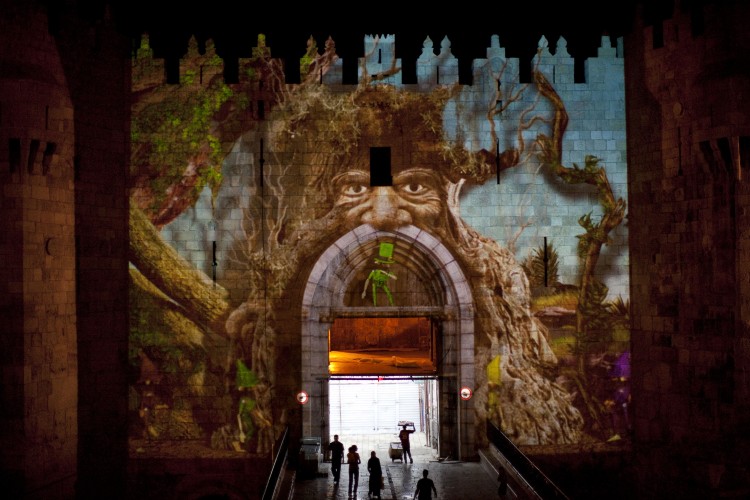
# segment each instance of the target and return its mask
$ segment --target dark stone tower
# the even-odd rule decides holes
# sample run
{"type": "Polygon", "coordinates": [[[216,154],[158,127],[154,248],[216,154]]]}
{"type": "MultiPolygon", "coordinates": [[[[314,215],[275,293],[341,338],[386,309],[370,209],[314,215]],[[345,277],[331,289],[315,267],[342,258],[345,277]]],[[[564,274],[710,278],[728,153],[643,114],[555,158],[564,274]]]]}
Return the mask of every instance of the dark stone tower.
{"type": "Polygon", "coordinates": [[[3,189],[0,252],[4,261],[0,313],[2,328],[2,446],[3,489],[15,496],[32,491],[44,496],[47,485],[54,484],[56,489],[71,490],[75,479],[78,435],[78,358],[76,310],[74,151],[74,108],[55,41],[48,32],[46,15],[11,5],[3,12],[0,66],[0,180],[3,189]]]}
{"type": "Polygon", "coordinates": [[[35,2],[0,1],[0,154],[0,257],[3,261],[0,310],[2,390],[0,404],[0,489],[14,498],[97,498],[124,495],[127,452],[127,210],[126,178],[129,153],[129,44],[108,22],[86,22],[62,9],[49,11],[35,2]]]}
{"type": "Polygon", "coordinates": [[[748,487],[750,379],[747,374],[750,363],[750,283],[748,179],[750,164],[750,31],[750,4],[739,2],[697,2],[692,9],[678,2],[671,18],[644,26],[644,16],[639,14],[631,36],[626,38],[626,82],[631,268],[633,393],[636,456],[639,472],[639,498],[660,498],[673,493],[685,498],[706,498],[748,487]]]}

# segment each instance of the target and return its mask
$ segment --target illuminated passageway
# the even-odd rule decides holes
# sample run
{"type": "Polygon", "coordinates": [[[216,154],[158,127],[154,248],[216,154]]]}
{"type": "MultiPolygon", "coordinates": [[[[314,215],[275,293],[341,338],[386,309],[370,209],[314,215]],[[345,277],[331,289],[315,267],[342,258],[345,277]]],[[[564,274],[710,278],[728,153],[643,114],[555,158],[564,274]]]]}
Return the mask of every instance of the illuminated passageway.
{"type": "Polygon", "coordinates": [[[360,467],[360,476],[356,496],[348,496],[348,478],[347,465],[343,466],[339,486],[335,485],[330,470],[330,462],[323,462],[320,466],[320,472],[317,478],[296,480],[292,500],[349,499],[368,499],[368,476],[366,463],[371,451],[375,451],[383,467],[385,489],[380,493],[383,499],[400,499],[413,498],[414,491],[424,469],[429,470],[429,476],[435,483],[438,494],[436,498],[444,500],[489,499],[497,497],[497,484],[479,462],[461,462],[438,457],[433,449],[426,445],[425,433],[418,432],[412,435],[411,448],[415,463],[403,463],[398,460],[392,461],[389,457],[389,443],[396,438],[396,434],[343,435],[339,436],[346,448],[356,443],[363,463],[360,467]]]}

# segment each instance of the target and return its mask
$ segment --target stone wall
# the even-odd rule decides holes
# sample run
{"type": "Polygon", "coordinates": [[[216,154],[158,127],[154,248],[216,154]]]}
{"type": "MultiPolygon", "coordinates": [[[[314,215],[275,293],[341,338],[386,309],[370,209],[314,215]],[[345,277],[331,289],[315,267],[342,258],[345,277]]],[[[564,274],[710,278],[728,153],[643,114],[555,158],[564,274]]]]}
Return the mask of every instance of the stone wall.
{"type": "Polygon", "coordinates": [[[635,415],[635,440],[639,444],[640,496],[651,497],[682,492],[686,497],[713,496],[718,492],[747,488],[747,454],[748,382],[746,372],[749,364],[747,295],[748,281],[747,231],[749,111],[747,101],[750,86],[744,66],[750,40],[745,29],[750,13],[746,5],[709,5],[693,12],[677,7],[673,18],[652,26],[638,25],[626,46],[631,256],[633,395],[635,415]]]}
{"type": "Polygon", "coordinates": [[[2,489],[15,498],[87,498],[124,496],[126,464],[127,392],[127,189],[129,101],[129,48],[126,40],[108,21],[92,24],[70,15],[66,9],[43,9],[32,3],[4,2],[0,34],[0,178],[2,182],[2,230],[3,286],[0,320],[3,329],[2,364],[2,489]]]}
{"type": "Polygon", "coordinates": [[[0,160],[0,181],[2,185],[1,258],[4,262],[0,311],[2,330],[2,421],[0,439],[3,490],[18,498],[28,492],[50,497],[57,496],[47,490],[53,483],[60,492],[71,492],[75,481],[78,428],[78,361],[76,307],[75,213],[73,169],[74,147],[74,108],[55,41],[47,31],[47,20],[44,14],[16,6],[5,11],[0,26],[0,45],[4,46],[0,58],[0,160]]]}

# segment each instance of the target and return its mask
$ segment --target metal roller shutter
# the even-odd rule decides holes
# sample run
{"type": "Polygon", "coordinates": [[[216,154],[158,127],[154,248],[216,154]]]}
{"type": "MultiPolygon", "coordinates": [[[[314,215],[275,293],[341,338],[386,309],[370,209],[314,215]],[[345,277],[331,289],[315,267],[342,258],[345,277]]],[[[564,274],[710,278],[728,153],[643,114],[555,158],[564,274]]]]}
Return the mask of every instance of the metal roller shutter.
{"type": "Polygon", "coordinates": [[[420,432],[420,393],[423,384],[412,381],[357,381],[333,379],[329,381],[330,427],[332,433],[349,434],[363,434],[396,433],[399,420],[413,421],[420,432]]]}

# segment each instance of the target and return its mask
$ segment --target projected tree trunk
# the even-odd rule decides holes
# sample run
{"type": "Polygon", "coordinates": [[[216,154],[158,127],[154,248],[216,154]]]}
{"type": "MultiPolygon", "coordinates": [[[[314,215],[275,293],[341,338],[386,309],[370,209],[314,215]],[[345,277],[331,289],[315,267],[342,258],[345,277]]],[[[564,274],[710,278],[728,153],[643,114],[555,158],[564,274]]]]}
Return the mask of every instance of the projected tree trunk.
{"type": "Polygon", "coordinates": [[[212,322],[225,315],[228,308],[227,291],[214,283],[205,275],[184,259],[170,246],[165,243],[153,225],[137,207],[131,205],[130,214],[130,247],[129,258],[131,263],[157,288],[184,308],[185,313],[201,323],[212,322]]]}

